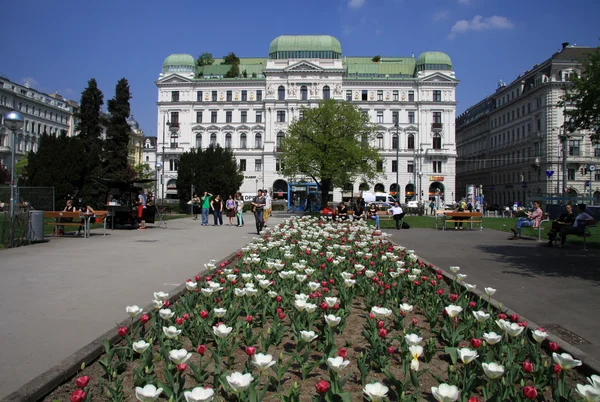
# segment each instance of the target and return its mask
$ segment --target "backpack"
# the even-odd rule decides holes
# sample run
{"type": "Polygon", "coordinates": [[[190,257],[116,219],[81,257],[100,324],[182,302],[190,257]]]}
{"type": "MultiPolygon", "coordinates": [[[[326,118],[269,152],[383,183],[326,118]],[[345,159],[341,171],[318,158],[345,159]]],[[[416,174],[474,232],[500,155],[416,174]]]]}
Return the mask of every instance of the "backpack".
{"type": "Polygon", "coordinates": [[[403,221],[402,224],[402,229],[410,229],[410,226],[407,222],[403,221]]]}

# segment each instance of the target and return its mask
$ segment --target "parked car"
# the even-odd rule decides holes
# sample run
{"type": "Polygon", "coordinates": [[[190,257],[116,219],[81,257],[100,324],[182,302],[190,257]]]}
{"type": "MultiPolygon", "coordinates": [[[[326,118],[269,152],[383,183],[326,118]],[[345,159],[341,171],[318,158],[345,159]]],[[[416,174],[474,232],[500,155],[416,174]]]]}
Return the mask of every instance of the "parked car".
{"type": "Polygon", "coordinates": [[[410,201],[408,201],[406,205],[409,208],[418,208],[419,206],[419,205],[418,201],[414,200],[410,201]]]}

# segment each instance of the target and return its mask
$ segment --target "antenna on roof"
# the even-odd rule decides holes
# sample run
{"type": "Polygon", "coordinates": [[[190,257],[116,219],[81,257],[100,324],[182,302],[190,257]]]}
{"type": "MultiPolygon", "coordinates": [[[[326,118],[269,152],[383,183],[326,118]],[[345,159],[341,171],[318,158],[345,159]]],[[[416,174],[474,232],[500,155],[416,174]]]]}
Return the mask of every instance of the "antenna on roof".
{"type": "Polygon", "coordinates": [[[414,58],[415,56],[414,52],[413,50],[411,57],[414,58]]]}

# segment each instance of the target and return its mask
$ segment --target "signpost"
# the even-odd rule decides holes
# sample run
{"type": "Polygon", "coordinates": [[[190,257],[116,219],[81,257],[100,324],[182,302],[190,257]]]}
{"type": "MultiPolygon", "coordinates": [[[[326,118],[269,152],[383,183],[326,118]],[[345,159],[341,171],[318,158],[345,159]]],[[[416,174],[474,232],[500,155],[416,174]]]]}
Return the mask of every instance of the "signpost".
{"type": "Polygon", "coordinates": [[[592,176],[595,170],[596,170],[596,166],[594,165],[590,165],[588,168],[588,169],[590,172],[589,188],[590,192],[590,198],[591,200],[593,196],[592,191],[592,176]]]}

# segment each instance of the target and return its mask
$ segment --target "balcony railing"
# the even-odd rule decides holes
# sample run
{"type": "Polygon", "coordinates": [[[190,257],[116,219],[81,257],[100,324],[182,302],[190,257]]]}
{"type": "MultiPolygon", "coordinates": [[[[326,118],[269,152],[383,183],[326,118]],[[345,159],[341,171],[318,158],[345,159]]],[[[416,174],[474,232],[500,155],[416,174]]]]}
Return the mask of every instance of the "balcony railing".
{"type": "Polygon", "coordinates": [[[443,124],[441,123],[432,123],[431,126],[432,131],[434,132],[438,132],[442,131],[443,127],[443,124]]]}
{"type": "Polygon", "coordinates": [[[179,122],[171,122],[169,126],[169,128],[171,131],[175,131],[179,130],[180,126],[179,122]]]}
{"type": "Polygon", "coordinates": [[[0,146],[0,153],[10,152],[10,147],[8,146],[0,146]]]}

